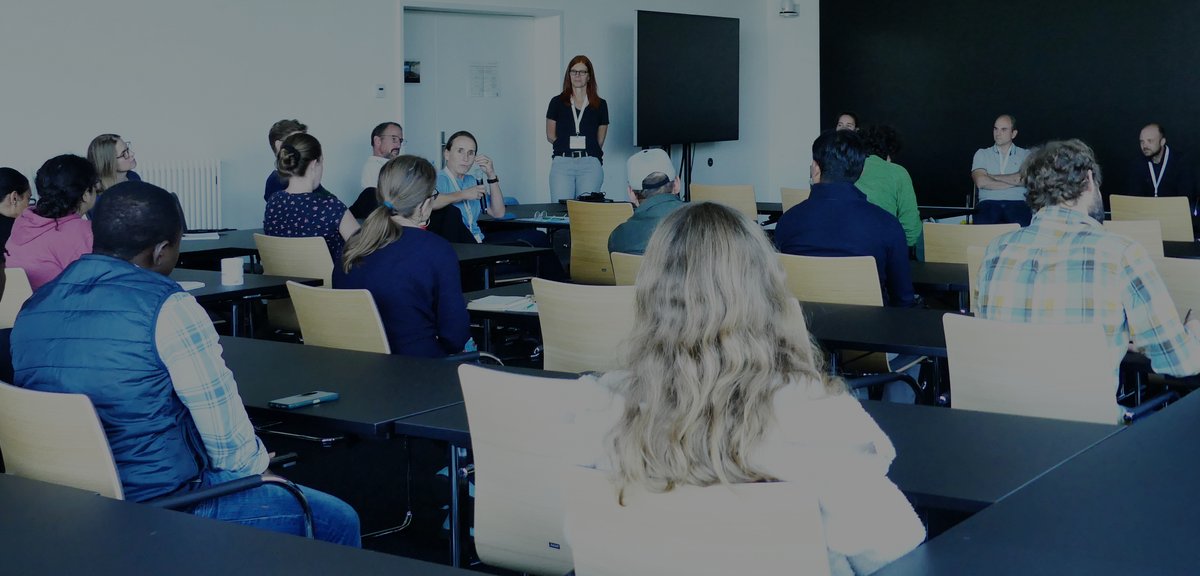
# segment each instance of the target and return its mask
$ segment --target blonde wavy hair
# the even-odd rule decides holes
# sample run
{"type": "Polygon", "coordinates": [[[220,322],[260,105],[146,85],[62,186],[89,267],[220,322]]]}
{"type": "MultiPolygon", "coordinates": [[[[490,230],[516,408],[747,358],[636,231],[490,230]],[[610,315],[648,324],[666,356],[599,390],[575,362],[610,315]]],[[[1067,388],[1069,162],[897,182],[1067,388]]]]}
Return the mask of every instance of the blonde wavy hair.
{"type": "Polygon", "coordinates": [[[122,138],[116,134],[106,133],[95,137],[90,143],[87,150],[87,157],[97,169],[101,184],[101,190],[105,190],[116,183],[116,170],[117,166],[116,143],[122,138]]]}
{"type": "Polygon", "coordinates": [[[402,155],[388,161],[381,169],[376,189],[376,198],[378,205],[363,222],[361,228],[348,239],[345,245],[342,258],[343,271],[347,273],[370,254],[398,240],[403,235],[403,227],[392,219],[393,214],[410,219],[422,204],[434,195],[436,180],[436,170],[427,159],[410,155],[402,155]]]}
{"type": "Polygon", "coordinates": [[[678,209],[660,223],[649,242],[636,286],[636,324],[629,343],[628,364],[630,373],[619,391],[625,398],[623,415],[605,440],[621,493],[630,484],[665,493],[680,485],[704,486],[776,480],[748,460],[773,422],[773,397],[784,385],[805,385],[818,395],[843,393],[844,383],[825,374],[822,358],[805,328],[799,304],[786,287],[784,274],[774,249],[761,229],[735,210],[717,204],[697,202],[678,209]]]}

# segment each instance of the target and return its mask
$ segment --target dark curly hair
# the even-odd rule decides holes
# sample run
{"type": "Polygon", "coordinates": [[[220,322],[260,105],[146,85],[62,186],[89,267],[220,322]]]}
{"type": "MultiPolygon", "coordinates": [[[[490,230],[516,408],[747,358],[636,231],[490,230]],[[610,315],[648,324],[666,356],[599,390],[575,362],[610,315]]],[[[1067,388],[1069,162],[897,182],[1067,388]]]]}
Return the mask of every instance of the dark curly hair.
{"type": "Polygon", "coordinates": [[[39,197],[37,205],[33,208],[34,212],[42,217],[54,219],[65,217],[78,209],[85,193],[94,188],[99,182],[98,174],[94,165],[85,158],[71,154],[64,154],[46,161],[36,173],[35,182],[39,197]]]}
{"type": "Polygon", "coordinates": [[[1072,139],[1064,141],[1052,141],[1034,150],[1028,157],[1021,168],[1022,180],[1027,190],[1026,201],[1033,211],[1046,207],[1073,201],[1079,198],[1087,188],[1087,172],[1091,171],[1094,182],[1098,188],[1102,180],[1101,170],[1093,150],[1081,140],[1072,139]]]}

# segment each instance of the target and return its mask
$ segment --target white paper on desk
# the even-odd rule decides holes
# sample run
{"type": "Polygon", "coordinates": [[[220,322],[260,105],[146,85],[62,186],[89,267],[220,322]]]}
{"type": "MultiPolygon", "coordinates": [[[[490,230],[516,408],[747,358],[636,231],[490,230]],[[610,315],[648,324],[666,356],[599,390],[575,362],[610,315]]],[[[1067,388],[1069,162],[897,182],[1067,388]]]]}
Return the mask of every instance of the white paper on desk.
{"type": "Polygon", "coordinates": [[[537,308],[536,304],[530,297],[524,296],[507,296],[492,295],[474,300],[468,303],[468,309],[484,311],[505,311],[528,312],[537,312],[537,308]]]}
{"type": "Polygon", "coordinates": [[[216,232],[209,232],[207,233],[185,233],[182,237],[183,240],[220,240],[220,235],[216,232]]]}
{"type": "Polygon", "coordinates": [[[205,287],[205,283],[200,281],[178,281],[177,283],[185,290],[190,291],[205,287]]]}

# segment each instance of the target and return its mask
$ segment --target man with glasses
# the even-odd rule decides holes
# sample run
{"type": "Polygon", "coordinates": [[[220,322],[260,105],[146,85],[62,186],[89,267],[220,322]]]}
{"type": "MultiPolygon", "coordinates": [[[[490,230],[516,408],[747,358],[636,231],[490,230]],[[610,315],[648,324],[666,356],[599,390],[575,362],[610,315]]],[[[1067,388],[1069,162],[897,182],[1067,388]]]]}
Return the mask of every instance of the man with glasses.
{"type": "Polygon", "coordinates": [[[361,178],[361,188],[376,188],[380,170],[387,161],[400,155],[401,150],[404,140],[402,127],[398,123],[392,122],[385,122],[378,125],[372,130],[371,139],[373,153],[366,161],[363,168],[361,178]]]}

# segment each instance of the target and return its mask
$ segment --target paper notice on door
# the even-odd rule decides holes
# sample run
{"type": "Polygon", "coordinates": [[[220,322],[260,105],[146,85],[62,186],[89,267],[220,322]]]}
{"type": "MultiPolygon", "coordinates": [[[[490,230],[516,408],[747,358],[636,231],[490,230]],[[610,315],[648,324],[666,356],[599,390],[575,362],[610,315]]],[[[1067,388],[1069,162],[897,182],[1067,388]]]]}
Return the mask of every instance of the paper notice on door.
{"type": "Polygon", "coordinates": [[[469,65],[469,84],[470,98],[498,98],[500,94],[499,88],[498,65],[497,61],[488,63],[473,63],[469,65]]]}

